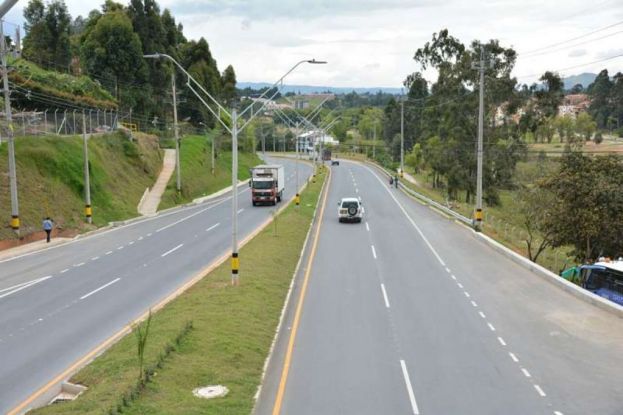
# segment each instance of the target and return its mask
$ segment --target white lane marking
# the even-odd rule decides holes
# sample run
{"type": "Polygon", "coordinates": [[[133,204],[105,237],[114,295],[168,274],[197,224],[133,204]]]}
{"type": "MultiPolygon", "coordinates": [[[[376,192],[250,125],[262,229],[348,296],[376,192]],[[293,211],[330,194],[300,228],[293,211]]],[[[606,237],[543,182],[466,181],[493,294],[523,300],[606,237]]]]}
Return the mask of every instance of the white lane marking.
{"type": "MultiPolygon", "coordinates": [[[[189,219],[206,211],[212,207],[211,205],[209,208],[205,208],[198,211],[192,214],[178,220],[172,223],[162,227],[156,230],[156,232],[160,232],[171,227],[176,225],[189,219]]],[[[146,235],[151,237],[151,234],[146,235]]]]}
{"type": "Polygon", "coordinates": [[[127,244],[129,245],[133,245],[135,242],[136,241],[131,241],[127,244]]]}
{"type": "Polygon", "coordinates": [[[506,346],[507,345],[503,338],[499,337],[497,337],[498,340],[502,346],[506,346]]]}
{"type": "Polygon", "coordinates": [[[124,249],[124,246],[119,246],[117,249],[117,250],[121,250],[124,249]]]}
{"type": "Polygon", "coordinates": [[[446,271],[449,273],[451,273],[451,270],[447,267],[445,267],[446,271]]]}
{"type": "Polygon", "coordinates": [[[377,259],[377,256],[374,245],[371,245],[371,248],[374,259],[377,259]]]}
{"type": "Polygon", "coordinates": [[[72,265],[75,267],[79,267],[84,265],[86,263],[82,262],[80,263],[72,265]]]}
{"type": "Polygon", "coordinates": [[[468,298],[470,298],[470,294],[466,291],[464,291],[464,295],[468,298]]]}
{"type": "Polygon", "coordinates": [[[516,357],[514,353],[510,352],[509,351],[509,355],[513,361],[517,363],[519,361],[517,357],[516,357]]]}
{"type": "Polygon", "coordinates": [[[65,270],[64,268],[61,272],[60,270],[60,274],[62,274],[68,272],[69,270],[67,267],[65,270]]]}
{"type": "Polygon", "coordinates": [[[80,300],[83,300],[96,293],[119,281],[122,278],[116,278],[108,283],[80,297],[80,300]]]}
{"type": "Polygon", "coordinates": [[[107,255],[109,255],[113,253],[113,251],[108,251],[104,254],[107,255]]]}
{"type": "Polygon", "coordinates": [[[479,311],[479,315],[484,319],[486,318],[486,315],[483,313],[485,312],[479,311]]]}
{"type": "Polygon", "coordinates": [[[381,283],[381,288],[384,299],[385,304],[386,308],[390,308],[390,306],[388,298],[385,287],[383,283],[381,283]]]}
{"type": "Polygon", "coordinates": [[[97,256],[92,258],[91,257],[91,261],[95,261],[99,259],[101,257],[97,256]]]}
{"type": "Polygon", "coordinates": [[[360,192],[359,191],[358,188],[355,188],[356,193],[360,192]]]}
{"type": "Polygon", "coordinates": [[[489,328],[491,331],[495,331],[495,328],[491,323],[487,322],[487,324],[489,328]]]}
{"type": "Polygon", "coordinates": [[[239,214],[243,212],[244,210],[244,208],[242,208],[238,210],[237,213],[239,214]]]}
{"type": "Polygon", "coordinates": [[[478,304],[474,301],[472,299],[471,303],[473,307],[478,307],[478,304]]]}
{"type": "Polygon", "coordinates": [[[152,236],[152,233],[149,233],[145,236],[149,237],[152,236]]]}
{"type": "Polygon", "coordinates": [[[395,202],[406,217],[424,241],[441,265],[445,267],[446,265],[440,256],[431,244],[418,226],[392,192],[378,176],[378,175],[367,166],[362,166],[372,173],[382,185],[383,188],[387,191],[390,196],[395,202]]]}
{"type": "Polygon", "coordinates": [[[141,236],[136,240],[139,241],[143,240],[143,236],[141,236]]]}
{"type": "Polygon", "coordinates": [[[400,360],[400,362],[404,379],[408,393],[412,409],[414,415],[419,415],[419,411],[414,394],[409,376],[406,365],[404,360],[400,360]]]}
{"type": "Polygon", "coordinates": [[[521,368],[522,371],[524,375],[528,378],[532,377],[531,376],[529,372],[524,368],[521,368]]]}
{"type": "Polygon", "coordinates": [[[554,415],[565,415],[563,413],[558,411],[554,411],[554,415]]]}
{"type": "Polygon", "coordinates": [[[455,275],[451,275],[451,278],[454,280],[456,280],[456,276],[455,275]]]}
{"type": "Polygon", "coordinates": [[[541,397],[546,397],[546,395],[544,391],[543,391],[539,385],[535,384],[534,387],[537,392],[538,392],[541,397]]]}
{"type": "Polygon", "coordinates": [[[205,230],[207,231],[205,232],[208,232],[214,229],[219,226],[220,226],[220,223],[215,223],[217,224],[213,225],[205,230]]]}
{"type": "Polygon", "coordinates": [[[366,229],[369,233],[370,229],[368,223],[368,222],[365,223],[366,229]]]}
{"type": "Polygon", "coordinates": [[[457,283],[458,287],[462,289],[464,288],[462,284],[461,283],[457,283]]]}
{"type": "Polygon", "coordinates": [[[47,276],[45,277],[39,278],[37,279],[22,283],[9,287],[0,290],[0,293],[5,292],[7,292],[1,295],[0,296],[1,299],[14,293],[22,290],[38,283],[46,280],[52,277],[53,276],[47,276]]]}
{"type": "Polygon", "coordinates": [[[161,255],[161,257],[164,257],[168,255],[182,247],[184,244],[182,243],[166,252],[161,255]]]}

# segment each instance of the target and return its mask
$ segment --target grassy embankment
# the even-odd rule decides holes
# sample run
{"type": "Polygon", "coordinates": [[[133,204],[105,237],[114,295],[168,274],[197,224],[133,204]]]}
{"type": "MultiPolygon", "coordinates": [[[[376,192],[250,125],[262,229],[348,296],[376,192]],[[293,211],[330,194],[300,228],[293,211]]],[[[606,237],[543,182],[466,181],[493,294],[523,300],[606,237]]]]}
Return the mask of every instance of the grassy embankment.
{"type": "MultiPolygon", "coordinates": [[[[136,208],[145,188],[152,185],[161,169],[162,158],[156,138],[140,135],[134,143],[121,134],[94,135],[89,141],[89,151],[93,213],[93,227],[84,223],[84,191],[82,138],[77,136],[21,137],[16,138],[16,154],[18,193],[23,235],[40,230],[42,217],[51,216],[59,228],[80,232],[104,225],[111,221],[129,218],[137,215],[136,208]]],[[[0,229],[0,239],[8,239],[16,237],[8,225],[11,209],[9,186],[7,146],[4,142],[0,148],[0,210],[4,215],[0,229]]]]}
{"type": "Polygon", "coordinates": [[[138,371],[137,338],[133,335],[128,335],[74,376],[72,381],[86,385],[90,388],[75,401],[56,405],[34,411],[34,415],[103,414],[113,413],[136,414],[247,414],[251,411],[264,364],[273,338],[280,314],[320,193],[324,177],[322,173],[316,183],[311,184],[303,191],[300,209],[291,204],[278,218],[278,227],[269,226],[241,249],[241,282],[239,287],[231,287],[229,262],[224,263],[175,300],[153,315],[145,353],[145,367],[154,368],[155,372],[145,387],[136,388],[138,371]],[[191,392],[197,386],[223,384],[231,390],[226,397],[209,400],[195,398],[191,392]],[[187,326],[188,321],[192,321],[192,328],[178,344],[172,340],[187,326]],[[164,360],[160,358],[168,344],[170,353],[164,360]],[[156,363],[163,360],[159,368],[156,363]]]}
{"type": "MultiPolygon", "coordinates": [[[[219,139],[218,134],[215,130],[208,136],[187,136],[183,138],[180,153],[182,169],[182,194],[178,197],[176,189],[176,175],[174,171],[164,194],[159,209],[169,208],[177,204],[189,202],[198,197],[208,195],[231,185],[231,151],[216,150],[215,175],[211,174],[211,140],[219,139]]],[[[255,153],[239,153],[238,159],[239,163],[238,174],[239,180],[249,179],[249,168],[262,163],[255,153]]]]}

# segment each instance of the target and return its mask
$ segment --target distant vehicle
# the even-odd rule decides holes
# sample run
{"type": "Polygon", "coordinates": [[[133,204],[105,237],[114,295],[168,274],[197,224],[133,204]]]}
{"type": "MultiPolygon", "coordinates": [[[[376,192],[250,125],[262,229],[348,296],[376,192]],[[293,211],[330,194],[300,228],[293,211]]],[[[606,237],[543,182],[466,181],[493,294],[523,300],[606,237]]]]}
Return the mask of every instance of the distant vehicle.
{"type": "Polygon", "coordinates": [[[584,288],[600,296],[618,304],[623,306],[623,259],[618,259],[620,260],[607,262],[598,262],[592,265],[583,265],[579,267],[580,285],[584,288]]]}
{"type": "Polygon", "coordinates": [[[253,206],[265,203],[275,205],[282,200],[285,184],[285,173],[283,165],[259,165],[250,169],[251,176],[250,183],[252,200],[253,206]]]}
{"type": "Polygon", "coordinates": [[[334,160],[336,159],[332,160],[331,161],[331,165],[338,165],[339,167],[339,160],[334,160]]]}
{"type": "Polygon", "coordinates": [[[360,200],[356,198],[353,197],[349,198],[342,198],[340,202],[338,202],[338,216],[339,222],[361,222],[364,214],[364,209],[362,204],[360,200]]]}
{"type": "Polygon", "coordinates": [[[326,149],[325,147],[322,152],[322,160],[325,161],[330,161],[332,156],[332,154],[331,149],[326,149]]]}

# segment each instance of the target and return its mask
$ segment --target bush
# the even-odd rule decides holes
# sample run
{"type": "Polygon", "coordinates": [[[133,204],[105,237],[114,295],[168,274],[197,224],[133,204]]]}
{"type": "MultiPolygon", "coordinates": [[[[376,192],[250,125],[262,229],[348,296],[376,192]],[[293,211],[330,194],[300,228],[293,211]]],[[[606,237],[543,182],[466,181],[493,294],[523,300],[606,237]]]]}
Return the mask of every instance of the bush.
{"type": "Polygon", "coordinates": [[[601,132],[597,132],[594,137],[594,141],[597,145],[602,143],[603,141],[603,137],[601,132]]]}

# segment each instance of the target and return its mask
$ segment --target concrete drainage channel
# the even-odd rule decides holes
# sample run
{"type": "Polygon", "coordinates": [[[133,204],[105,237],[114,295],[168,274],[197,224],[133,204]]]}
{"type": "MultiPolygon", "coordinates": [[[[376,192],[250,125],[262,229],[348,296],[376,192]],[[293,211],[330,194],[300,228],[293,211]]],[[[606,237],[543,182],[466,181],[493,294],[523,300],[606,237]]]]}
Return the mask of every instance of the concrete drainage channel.
{"type": "Polygon", "coordinates": [[[60,390],[58,390],[56,395],[50,402],[50,404],[60,403],[64,402],[73,401],[88,388],[82,385],[74,384],[67,382],[63,382],[60,386],[60,390]]]}
{"type": "Polygon", "coordinates": [[[193,390],[193,395],[199,398],[207,399],[211,399],[226,396],[229,392],[228,388],[222,385],[212,385],[209,386],[197,388],[193,390]]]}

